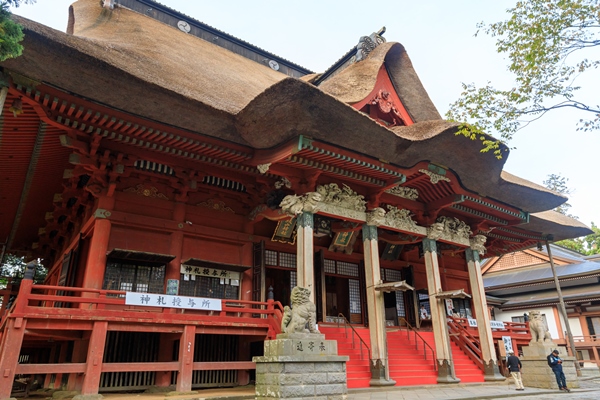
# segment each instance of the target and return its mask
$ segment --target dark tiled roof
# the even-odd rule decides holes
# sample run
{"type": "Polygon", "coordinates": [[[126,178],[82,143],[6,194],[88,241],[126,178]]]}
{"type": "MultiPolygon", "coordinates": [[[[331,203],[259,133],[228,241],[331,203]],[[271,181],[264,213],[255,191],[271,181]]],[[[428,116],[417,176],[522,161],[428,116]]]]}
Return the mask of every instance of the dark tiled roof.
{"type": "MultiPolygon", "coordinates": [[[[533,268],[523,269],[513,272],[507,272],[484,277],[483,279],[485,290],[504,286],[508,286],[512,284],[524,285],[531,283],[552,280],[553,276],[549,264],[543,264],[545,265],[533,268]]],[[[556,266],[556,272],[559,279],[582,277],[596,274],[600,275],[600,262],[583,261],[580,263],[560,266],[556,266]]]]}
{"type": "MultiPolygon", "coordinates": [[[[555,304],[559,302],[556,290],[549,290],[530,293],[528,293],[517,296],[512,296],[507,302],[502,305],[502,309],[513,308],[518,308],[519,306],[546,305],[555,304]]],[[[565,303],[572,303],[581,301],[598,300],[600,299],[600,285],[596,284],[594,285],[590,285],[561,289],[565,303]]]]}

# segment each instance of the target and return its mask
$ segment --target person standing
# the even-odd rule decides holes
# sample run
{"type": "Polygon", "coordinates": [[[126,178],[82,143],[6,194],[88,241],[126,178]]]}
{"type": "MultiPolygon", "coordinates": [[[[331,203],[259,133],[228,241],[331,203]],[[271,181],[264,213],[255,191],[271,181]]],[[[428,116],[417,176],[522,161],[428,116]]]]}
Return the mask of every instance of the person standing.
{"type": "Polygon", "coordinates": [[[570,389],[567,388],[566,379],[563,370],[562,364],[562,360],[559,356],[559,352],[555,349],[547,358],[548,359],[548,363],[556,377],[557,383],[560,390],[570,392],[570,389]]]}
{"type": "Polygon", "coordinates": [[[525,390],[522,381],[521,373],[522,365],[520,359],[511,351],[507,360],[507,366],[515,382],[516,386],[516,390],[520,391],[525,390]]]}

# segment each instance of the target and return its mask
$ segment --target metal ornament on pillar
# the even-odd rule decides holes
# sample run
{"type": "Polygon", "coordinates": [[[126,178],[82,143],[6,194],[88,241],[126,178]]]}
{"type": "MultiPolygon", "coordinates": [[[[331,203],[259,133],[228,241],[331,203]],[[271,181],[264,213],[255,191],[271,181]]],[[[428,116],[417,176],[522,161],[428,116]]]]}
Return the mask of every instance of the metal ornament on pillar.
{"type": "Polygon", "coordinates": [[[437,252],[437,249],[436,240],[431,239],[427,238],[423,238],[422,243],[424,253],[425,252],[437,252]]]}
{"type": "Polygon", "coordinates": [[[298,226],[302,228],[306,228],[306,227],[314,229],[314,221],[313,214],[309,212],[303,212],[297,216],[297,222],[298,226]]]}
{"type": "Polygon", "coordinates": [[[362,231],[363,235],[363,240],[378,240],[378,237],[377,226],[369,225],[363,225],[362,231]]]}

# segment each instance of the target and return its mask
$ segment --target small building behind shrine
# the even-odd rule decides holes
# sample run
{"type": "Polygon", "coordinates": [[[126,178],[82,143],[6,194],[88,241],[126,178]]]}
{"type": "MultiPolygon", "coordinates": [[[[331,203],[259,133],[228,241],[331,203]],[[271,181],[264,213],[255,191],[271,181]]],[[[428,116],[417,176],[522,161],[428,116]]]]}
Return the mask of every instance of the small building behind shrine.
{"type": "MultiPolygon", "coordinates": [[[[562,346],[569,346],[565,323],[560,313],[560,306],[546,248],[533,248],[488,258],[482,266],[483,280],[486,292],[499,300],[492,310],[495,319],[517,323],[527,322],[531,311],[538,311],[546,324],[554,342],[562,346]]],[[[575,353],[584,372],[597,375],[600,365],[598,337],[600,330],[600,259],[598,255],[584,256],[579,253],[551,243],[551,251],[566,308],[570,327],[576,348],[575,353]]]]}
{"type": "Polygon", "coordinates": [[[15,379],[38,381],[43,387],[76,390],[84,394],[174,386],[175,390],[246,385],[254,380],[253,356],[261,356],[264,342],[280,333],[282,312],[295,285],[310,289],[321,332],[338,342],[340,354],[349,354],[347,387],[452,383],[503,379],[498,369],[498,341],[507,336],[517,345],[530,339],[526,323],[491,320],[480,270],[480,259],[521,251],[545,242],[586,235],[592,231],[580,222],[552,211],[567,198],[502,170],[509,150],[501,144],[502,160],[480,152],[480,143],[456,135],[460,124],[443,120],[425,91],[402,44],[385,40],[384,29],[365,36],[325,72],[316,73],[150,0],[79,0],[70,7],[66,34],[16,16],[25,33],[23,56],[0,63],[2,114],[0,118],[0,232],[7,253],[42,259],[49,272],[44,284],[33,283],[31,271],[4,291],[0,329],[0,400],[9,399],[15,379]]]}

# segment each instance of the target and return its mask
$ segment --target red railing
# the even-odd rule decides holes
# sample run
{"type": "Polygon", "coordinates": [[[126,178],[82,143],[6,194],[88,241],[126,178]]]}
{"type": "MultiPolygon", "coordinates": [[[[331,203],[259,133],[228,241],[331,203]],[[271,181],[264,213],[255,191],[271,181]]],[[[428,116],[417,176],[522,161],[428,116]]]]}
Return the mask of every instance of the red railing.
{"type": "Polygon", "coordinates": [[[419,350],[419,342],[422,342],[421,346],[423,350],[423,356],[426,361],[428,357],[427,355],[428,349],[431,354],[432,358],[432,362],[435,370],[439,369],[438,368],[434,349],[428,344],[418,332],[405,318],[401,317],[400,320],[404,323],[400,325],[400,330],[402,327],[406,328],[407,337],[411,342],[410,336],[412,332],[414,339],[415,347],[418,352],[419,350]]]}
{"type": "Polygon", "coordinates": [[[250,322],[263,326],[268,325],[269,332],[267,337],[272,338],[279,332],[283,311],[282,303],[271,300],[264,302],[241,300],[221,299],[221,311],[164,307],[154,307],[125,304],[125,291],[91,289],[45,285],[32,285],[30,281],[24,280],[17,297],[10,310],[5,313],[0,324],[0,330],[4,327],[7,317],[17,317],[34,318],[42,314],[45,319],[55,317],[83,318],[93,315],[95,321],[103,318],[107,320],[116,319],[126,321],[128,317],[138,322],[143,315],[144,322],[175,322],[184,323],[188,321],[197,321],[208,322],[212,325],[218,325],[220,321],[230,320],[234,318],[244,319],[246,323],[250,322]],[[259,318],[253,318],[254,314],[259,314],[259,318]]]}
{"type": "Polygon", "coordinates": [[[460,323],[462,319],[456,318],[458,319],[448,316],[448,327],[451,340],[455,342],[468,357],[483,371],[484,369],[484,364],[482,360],[482,354],[479,345],[479,338],[475,337],[469,330],[460,323]]]}

